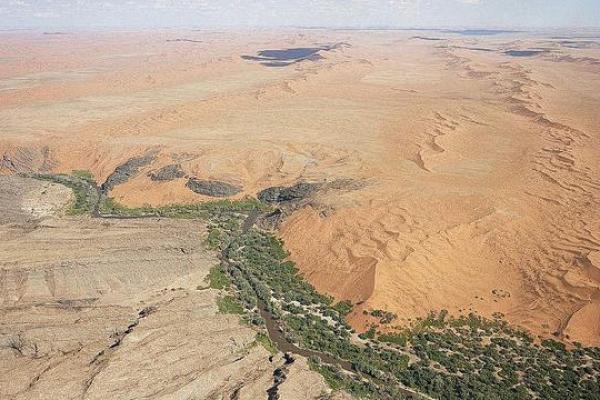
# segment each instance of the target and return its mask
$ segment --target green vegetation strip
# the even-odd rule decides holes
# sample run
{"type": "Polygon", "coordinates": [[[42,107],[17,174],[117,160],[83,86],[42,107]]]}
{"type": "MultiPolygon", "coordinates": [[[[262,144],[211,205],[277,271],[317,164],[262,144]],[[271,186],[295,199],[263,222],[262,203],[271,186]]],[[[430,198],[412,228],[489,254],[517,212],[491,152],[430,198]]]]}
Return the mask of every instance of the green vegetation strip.
{"type": "MultiPolygon", "coordinates": [[[[562,343],[547,340],[538,345],[528,333],[510,327],[501,317],[490,320],[472,314],[456,318],[449,317],[446,312],[434,313],[403,330],[386,329],[385,333],[378,332],[379,325],[372,327],[357,338],[344,319],[351,309],[350,302],[333,303],[331,298],[320,294],[302,278],[293,262],[289,261],[282,242],[270,233],[243,224],[249,215],[267,211],[268,207],[253,199],[238,201],[223,201],[181,206],[129,208],[124,207],[109,199],[103,199],[99,208],[100,215],[110,217],[135,217],[156,216],[176,218],[200,218],[206,220],[209,228],[208,244],[222,253],[222,264],[209,275],[210,287],[221,289],[232,283],[235,297],[225,296],[218,300],[219,311],[230,313],[244,313],[244,320],[259,327],[265,327],[257,306],[262,303],[279,323],[287,340],[301,347],[328,355],[340,361],[339,365],[327,364],[316,358],[310,358],[310,367],[321,374],[333,389],[345,389],[358,398],[373,399],[400,399],[408,396],[406,387],[439,399],[600,399],[600,348],[585,348],[580,346],[568,351],[562,343]],[[339,366],[349,362],[353,368],[345,370],[339,366]]],[[[36,177],[61,183],[73,189],[77,200],[71,209],[77,213],[92,209],[94,195],[84,187],[92,179],[79,173],[75,176],[36,177]]],[[[383,325],[388,326],[395,316],[381,309],[370,312],[383,325]]],[[[271,350],[273,344],[262,332],[256,341],[271,350]]]]}

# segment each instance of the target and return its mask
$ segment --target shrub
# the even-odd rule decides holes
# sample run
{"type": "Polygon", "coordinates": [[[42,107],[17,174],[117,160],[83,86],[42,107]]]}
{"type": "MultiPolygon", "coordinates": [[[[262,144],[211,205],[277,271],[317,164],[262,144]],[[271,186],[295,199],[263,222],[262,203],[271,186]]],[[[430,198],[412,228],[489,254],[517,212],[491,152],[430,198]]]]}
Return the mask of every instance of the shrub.
{"type": "Polygon", "coordinates": [[[384,342],[398,345],[404,347],[407,343],[407,339],[406,335],[402,334],[398,334],[390,333],[388,334],[384,334],[380,335],[377,339],[382,342],[384,342]]]}
{"type": "Polygon", "coordinates": [[[332,307],[342,315],[347,315],[352,311],[353,305],[351,301],[349,300],[345,300],[339,302],[332,307]]]}
{"type": "Polygon", "coordinates": [[[209,283],[210,288],[215,289],[221,290],[229,287],[231,283],[228,277],[222,269],[220,265],[212,267],[206,279],[209,283]]]}
{"type": "Polygon", "coordinates": [[[372,339],[376,336],[375,335],[376,332],[374,327],[371,327],[369,330],[363,333],[359,334],[359,337],[364,340],[368,339],[372,339]]]}
{"type": "Polygon", "coordinates": [[[225,296],[217,299],[217,304],[219,312],[223,314],[244,314],[244,309],[238,300],[231,296],[225,296]]]}

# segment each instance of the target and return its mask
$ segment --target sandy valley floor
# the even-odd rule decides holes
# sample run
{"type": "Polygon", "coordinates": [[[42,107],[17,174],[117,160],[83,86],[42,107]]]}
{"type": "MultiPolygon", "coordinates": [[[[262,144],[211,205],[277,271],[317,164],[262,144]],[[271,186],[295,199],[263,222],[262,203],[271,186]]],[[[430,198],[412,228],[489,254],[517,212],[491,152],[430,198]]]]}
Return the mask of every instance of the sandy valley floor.
{"type": "MultiPolygon", "coordinates": [[[[143,172],[178,162],[188,176],[221,180],[244,188],[237,198],[277,185],[292,185],[299,181],[350,179],[358,183],[349,189],[322,192],[284,221],[279,232],[306,277],[320,290],[360,304],[350,319],[357,328],[367,325],[362,309],[384,309],[398,313],[400,324],[433,310],[446,309],[453,313],[474,311],[487,315],[503,312],[508,320],[538,333],[600,346],[600,41],[573,33],[562,39],[558,35],[518,34],[471,36],[445,32],[304,30],[300,31],[236,33],[193,31],[45,34],[32,32],[2,32],[0,43],[0,173],[88,169],[102,182],[121,162],[153,150],[159,155],[143,172]],[[241,57],[263,50],[335,45],[333,50],[319,52],[322,59],[275,67],[241,57]]],[[[209,199],[187,190],[184,179],[155,183],[144,173],[114,189],[110,195],[129,205],[191,202],[209,199]]],[[[65,291],[85,290],[85,284],[73,282],[65,291]]],[[[114,316],[128,321],[120,310],[114,316]]]]}

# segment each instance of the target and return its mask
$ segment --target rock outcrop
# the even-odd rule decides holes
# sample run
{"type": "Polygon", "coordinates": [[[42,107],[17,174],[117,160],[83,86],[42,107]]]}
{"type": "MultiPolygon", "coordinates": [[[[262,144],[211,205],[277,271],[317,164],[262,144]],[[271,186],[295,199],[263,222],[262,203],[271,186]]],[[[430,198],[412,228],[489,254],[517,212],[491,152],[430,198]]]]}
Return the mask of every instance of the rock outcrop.
{"type": "Polygon", "coordinates": [[[228,197],[233,196],[241,192],[242,188],[231,184],[226,182],[215,180],[203,180],[194,178],[190,178],[186,185],[189,189],[196,193],[206,196],[213,197],[228,197]]]}
{"type": "Polygon", "coordinates": [[[100,187],[102,193],[106,194],[116,186],[127,181],[138,174],[140,169],[150,164],[156,157],[156,153],[152,152],[142,156],[129,159],[124,163],[118,166],[115,170],[100,187]]]}
{"type": "Polygon", "coordinates": [[[311,183],[301,182],[289,187],[273,187],[265,189],[258,194],[258,199],[263,202],[270,203],[283,203],[301,200],[309,197],[322,186],[318,183],[311,183]]]}
{"type": "Polygon", "coordinates": [[[157,170],[149,172],[148,175],[152,181],[171,181],[177,179],[182,178],[186,175],[180,164],[172,164],[163,167],[157,170]]]}

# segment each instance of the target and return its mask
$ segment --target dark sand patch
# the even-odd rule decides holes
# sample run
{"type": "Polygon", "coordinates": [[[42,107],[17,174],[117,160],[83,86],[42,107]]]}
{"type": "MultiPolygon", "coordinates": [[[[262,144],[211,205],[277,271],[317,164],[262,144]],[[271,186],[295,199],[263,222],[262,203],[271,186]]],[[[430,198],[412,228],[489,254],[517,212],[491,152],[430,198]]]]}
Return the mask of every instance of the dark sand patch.
{"type": "Polygon", "coordinates": [[[241,58],[247,61],[253,61],[260,62],[262,66],[273,67],[283,67],[291,65],[298,62],[307,61],[317,61],[323,59],[323,56],[319,52],[326,52],[341,48],[351,46],[346,43],[337,43],[333,45],[327,45],[316,47],[290,48],[286,49],[271,49],[261,50],[257,52],[257,55],[242,55],[241,58]]]}
{"type": "Polygon", "coordinates": [[[511,57],[533,57],[543,53],[547,53],[547,50],[508,50],[503,53],[511,57]]]}

